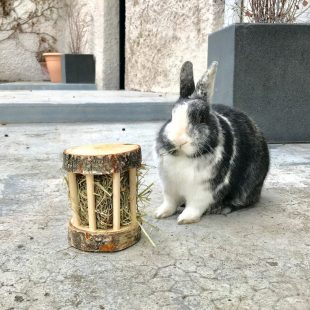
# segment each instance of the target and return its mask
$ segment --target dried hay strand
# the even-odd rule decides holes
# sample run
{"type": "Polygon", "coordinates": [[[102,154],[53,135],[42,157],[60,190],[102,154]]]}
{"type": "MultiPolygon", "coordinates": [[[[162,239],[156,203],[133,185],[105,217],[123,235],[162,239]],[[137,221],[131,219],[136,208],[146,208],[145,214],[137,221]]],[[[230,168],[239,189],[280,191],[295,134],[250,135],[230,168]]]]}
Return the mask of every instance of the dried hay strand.
{"type": "MultiPolygon", "coordinates": [[[[97,229],[109,229],[113,227],[113,183],[111,174],[106,174],[104,175],[94,175],[94,182],[95,207],[96,219],[96,223],[97,229]]],[[[126,226],[131,223],[130,202],[129,177],[129,171],[121,172],[120,189],[120,222],[121,226],[126,226]]],[[[149,169],[148,169],[146,165],[142,165],[141,168],[137,169],[137,216],[138,222],[142,223],[142,215],[139,208],[149,203],[152,190],[153,183],[149,185],[145,184],[144,178],[149,169]]],[[[85,226],[89,225],[88,216],[87,189],[85,176],[81,174],[77,174],[76,177],[78,190],[79,212],[79,216],[81,221],[81,225],[85,226]]]]}

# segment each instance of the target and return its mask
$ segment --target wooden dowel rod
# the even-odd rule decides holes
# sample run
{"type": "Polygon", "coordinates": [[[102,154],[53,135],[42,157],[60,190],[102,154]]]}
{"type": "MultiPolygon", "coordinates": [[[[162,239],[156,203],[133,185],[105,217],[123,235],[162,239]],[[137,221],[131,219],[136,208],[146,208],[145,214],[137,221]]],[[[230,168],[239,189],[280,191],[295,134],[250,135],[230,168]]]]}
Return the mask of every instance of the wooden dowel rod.
{"type": "Polygon", "coordinates": [[[113,230],[119,230],[120,228],[120,173],[118,172],[114,173],[113,174],[113,230]]]}
{"type": "Polygon", "coordinates": [[[74,226],[75,225],[80,225],[79,208],[78,192],[76,178],[76,174],[69,172],[68,175],[68,181],[70,198],[73,214],[72,221],[74,226]]]}
{"type": "Polygon", "coordinates": [[[96,222],[95,205],[94,186],[94,175],[90,174],[87,174],[86,176],[87,190],[88,210],[89,225],[89,229],[95,231],[96,229],[96,222]]]}
{"type": "Polygon", "coordinates": [[[129,169],[130,197],[130,204],[131,218],[131,222],[132,224],[136,224],[137,220],[137,170],[136,168],[132,168],[130,169],[129,169]]]}

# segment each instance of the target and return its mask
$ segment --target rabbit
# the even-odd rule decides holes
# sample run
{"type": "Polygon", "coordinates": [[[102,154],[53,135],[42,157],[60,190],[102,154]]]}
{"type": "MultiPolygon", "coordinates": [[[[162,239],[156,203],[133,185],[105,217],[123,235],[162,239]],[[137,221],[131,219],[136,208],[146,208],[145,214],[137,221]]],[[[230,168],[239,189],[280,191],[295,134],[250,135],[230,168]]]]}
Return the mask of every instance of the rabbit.
{"type": "Polygon", "coordinates": [[[164,199],[163,203],[156,209],[155,218],[164,218],[173,215],[179,206],[186,205],[183,211],[177,218],[178,225],[199,222],[204,213],[228,214],[233,211],[253,205],[259,200],[263,184],[269,169],[269,151],[265,138],[254,122],[244,113],[228,106],[217,104],[212,105],[212,99],[218,63],[214,61],[195,86],[193,75],[193,64],[187,60],[182,66],[180,76],[180,97],[173,106],[171,118],[163,125],[157,136],[155,144],[155,151],[158,164],[164,199]]]}

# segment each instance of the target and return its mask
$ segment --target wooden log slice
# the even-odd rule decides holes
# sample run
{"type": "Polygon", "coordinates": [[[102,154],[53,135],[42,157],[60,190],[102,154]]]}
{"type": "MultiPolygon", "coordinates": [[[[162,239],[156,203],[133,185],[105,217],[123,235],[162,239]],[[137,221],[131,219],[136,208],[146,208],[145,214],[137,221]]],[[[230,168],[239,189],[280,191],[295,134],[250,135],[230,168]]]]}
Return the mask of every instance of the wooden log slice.
{"type": "Polygon", "coordinates": [[[113,231],[100,231],[92,232],[78,228],[74,226],[69,222],[68,232],[68,236],[69,244],[74,247],[84,251],[95,252],[113,252],[122,250],[127,248],[133,245],[139,241],[141,237],[141,229],[139,225],[131,225],[120,230],[115,232],[113,231]]]}
{"type": "Polygon", "coordinates": [[[81,174],[92,174],[96,175],[107,174],[111,174],[115,172],[120,172],[128,170],[130,168],[139,168],[141,165],[141,149],[139,145],[127,144],[99,144],[97,145],[89,145],[71,148],[64,151],[63,154],[63,167],[66,171],[81,174]]]}

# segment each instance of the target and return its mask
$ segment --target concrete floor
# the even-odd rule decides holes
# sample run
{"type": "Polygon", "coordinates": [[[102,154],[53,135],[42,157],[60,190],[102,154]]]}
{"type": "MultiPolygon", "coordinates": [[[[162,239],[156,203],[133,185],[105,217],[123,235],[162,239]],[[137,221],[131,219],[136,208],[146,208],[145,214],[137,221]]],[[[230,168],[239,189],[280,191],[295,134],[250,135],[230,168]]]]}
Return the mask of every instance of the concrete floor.
{"type": "Polygon", "coordinates": [[[161,197],[151,149],[159,123],[122,124],[91,124],[7,125],[0,128],[0,309],[159,309],[163,310],[174,309],[310,309],[310,145],[270,145],[272,164],[260,204],[253,208],[233,213],[227,216],[218,215],[206,216],[197,224],[177,226],[176,216],[163,220],[154,220],[152,214],[161,201],[161,197]],[[144,161],[151,166],[148,181],[155,180],[155,185],[151,205],[145,209],[147,221],[155,225],[157,229],[144,225],[157,245],[154,249],[144,236],[138,244],[122,252],[107,254],[85,253],[67,246],[67,222],[70,215],[66,189],[63,179],[61,151],[70,146],[102,142],[117,142],[138,143],[142,145],[144,161]]]}

